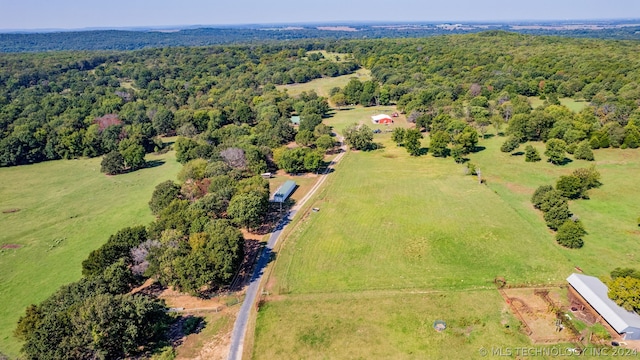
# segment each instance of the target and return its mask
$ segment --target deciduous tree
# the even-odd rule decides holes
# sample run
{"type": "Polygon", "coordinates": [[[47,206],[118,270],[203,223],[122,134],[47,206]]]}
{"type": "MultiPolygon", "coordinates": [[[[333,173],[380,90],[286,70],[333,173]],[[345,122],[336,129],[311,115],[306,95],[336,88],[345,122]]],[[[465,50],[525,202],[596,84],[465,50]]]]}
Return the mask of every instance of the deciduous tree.
{"type": "Polygon", "coordinates": [[[121,173],[125,169],[124,162],[124,157],[119,152],[114,150],[104,155],[101,164],[101,172],[109,175],[113,175],[121,173]]]}
{"type": "Polygon", "coordinates": [[[559,139],[549,139],[546,144],[546,149],[545,154],[548,158],[548,161],[556,165],[564,163],[566,154],[566,144],[563,140],[559,139]]]}
{"type": "Polygon", "coordinates": [[[416,156],[420,155],[421,145],[421,141],[420,141],[423,137],[419,130],[415,129],[410,129],[405,132],[403,141],[404,145],[408,152],[412,156],[416,156]]]}

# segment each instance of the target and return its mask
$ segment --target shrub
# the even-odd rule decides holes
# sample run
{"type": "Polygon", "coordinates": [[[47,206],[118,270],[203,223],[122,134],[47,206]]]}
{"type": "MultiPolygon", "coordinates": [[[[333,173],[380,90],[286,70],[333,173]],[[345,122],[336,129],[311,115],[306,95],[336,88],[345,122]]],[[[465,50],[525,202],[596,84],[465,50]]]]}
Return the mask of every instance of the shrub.
{"type": "Polygon", "coordinates": [[[542,185],[537,188],[532,196],[531,202],[532,202],[535,208],[540,209],[540,207],[543,201],[545,194],[553,190],[553,187],[550,185],[542,185]]]}
{"type": "Polygon", "coordinates": [[[562,140],[558,139],[551,139],[547,141],[545,155],[548,157],[548,161],[556,165],[562,164],[565,160],[566,147],[566,143],[562,140]]]}
{"type": "Polygon", "coordinates": [[[520,144],[518,140],[518,139],[513,136],[511,136],[505,140],[500,149],[502,152],[509,153],[513,151],[517,148],[518,148],[520,144]]]}
{"type": "Polygon", "coordinates": [[[104,155],[101,164],[101,172],[110,175],[114,175],[122,172],[125,167],[124,162],[124,158],[120,152],[114,150],[104,155]]]}
{"type": "Polygon", "coordinates": [[[589,142],[585,140],[585,141],[580,142],[575,150],[574,154],[574,158],[583,160],[592,161],[594,160],[594,155],[589,142]]]}
{"type": "Polygon", "coordinates": [[[572,175],[566,176],[561,176],[556,185],[556,189],[564,196],[570,199],[576,199],[582,197],[583,192],[584,190],[583,183],[579,177],[572,175]]]}
{"type": "Polygon", "coordinates": [[[579,248],[583,246],[582,236],[586,235],[586,232],[582,226],[581,222],[577,221],[567,220],[559,227],[556,236],[556,241],[561,245],[568,248],[579,248]]]}
{"type": "Polygon", "coordinates": [[[566,203],[553,207],[544,212],[544,218],[546,222],[548,227],[554,230],[558,230],[568,219],[570,222],[571,213],[568,207],[567,203],[566,203]]]}
{"type": "Polygon", "coordinates": [[[528,162],[536,162],[541,160],[541,158],[536,148],[535,148],[531,145],[527,145],[525,149],[525,161],[528,162]]]}

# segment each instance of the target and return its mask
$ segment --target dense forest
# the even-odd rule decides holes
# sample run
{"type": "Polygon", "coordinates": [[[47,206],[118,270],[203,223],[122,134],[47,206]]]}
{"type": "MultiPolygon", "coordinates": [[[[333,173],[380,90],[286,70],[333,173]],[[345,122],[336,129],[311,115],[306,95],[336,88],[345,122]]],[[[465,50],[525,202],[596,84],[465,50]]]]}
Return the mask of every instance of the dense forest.
{"type": "MultiPolygon", "coordinates": [[[[114,358],[142,353],[160,343],[171,321],[162,302],[128,292],[151,276],[163,284],[198,296],[229,285],[246,251],[240,228],[255,229],[264,224],[268,210],[269,185],[259,174],[279,168],[291,173],[317,170],[322,164],[324,152],[334,146],[331,130],[321,122],[330,113],[330,106],[395,104],[417,127],[401,135],[394,133],[396,142],[405,142],[411,154],[419,156],[421,132],[430,132],[430,155],[462,161],[491,126],[506,139],[502,151],[511,152],[527,141],[546,141],[548,161],[561,166],[567,153],[593,161],[592,149],[604,147],[636,148],[640,145],[639,112],[640,90],[640,45],[637,41],[572,39],[490,31],[474,34],[411,39],[326,40],[267,44],[148,49],[126,52],[68,52],[0,55],[0,166],[11,166],[55,159],[100,156],[123,164],[119,170],[145,165],[136,161],[146,152],[163,150],[159,135],[179,135],[173,145],[177,160],[185,165],[175,181],[158,184],[148,204],[156,218],[149,226],[121,229],[83,262],[83,279],[60,289],[43,303],[29,307],[19,323],[15,334],[24,341],[25,358],[114,358]],[[370,69],[374,80],[362,82],[355,77],[345,87],[332,89],[328,100],[312,92],[292,97],[274,85],[306,82],[316,78],[350,74],[360,67],[370,69]],[[587,104],[578,114],[561,105],[559,98],[572,98],[587,104]],[[301,125],[294,129],[289,120],[292,114],[301,115],[301,125]],[[533,110],[530,97],[545,100],[543,105],[533,110]],[[327,50],[331,60],[316,50],[327,50]],[[284,146],[295,141],[299,146],[284,146]]],[[[585,197],[587,189],[595,186],[596,172],[582,171],[592,182],[580,184],[582,173],[559,181],[553,193],[562,213],[551,216],[550,198],[535,204],[543,210],[550,228],[570,233],[568,244],[581,244],[577,229],[563,229],[569,217],[565,198],[585,197]]],[[[363,128],[350,127],[344,136],[355,145],[363,128]]],[[[541,156],[527,147],[526,161],[539,161],[541,156]]]]}
{"type": "MultiPolygon", "coordinates": [[[[207,132],[207,141],[219,143],[225,125],[234,124],[240,133],[257,124],[256,145],[273,145],[287,139],[289,114],[295,110],[304,110],[272,85],[306,81],[323,76],[336,76],[353,72],[358,66],[354,63],[302,59],[307,49],[294,46],[229,47],[206,48],[171,48],[123,53],[62,53],[35,55],[5,55],[0,58],[0,166],[17,165],[55,159],[100,155],[118,150],[126,157],[131,147],[149,152],[162,145],[153,139],[156,135],[207,132]]],[[[314,44],[306,44],[310,50],[314,44]]]]}
{"type": "Polygon", "coordinates": [[[354,39],[409,38],[417,38],[456,34],[477,33],[488,29],[509,31],[533,35],[549,35],[576,38],[588,38],[638,40],[640,27],[635,25],[617,27],[615,23],[600,24],[596,22],[592,25],[607,25],[599,29],[556,29],[555,26],[563,24],[551,23],[544,27],[515,27],[510,24],[498,24],[482,25],[472,24],[459,27],[443,27],[436,24],[347,24],[329,30],[307,25],[279,27],[242,27],[182,29],[178,31],[128,30],[105,30],[29,33],[10,33],[0,34],[0,53],[19,52],[34,52],[72,50],[134,50],[138,49],[183,46],[202,46],[243,43],[248,44],[262,44],[270,42],[311,39],[324,40],[354,39]]]}

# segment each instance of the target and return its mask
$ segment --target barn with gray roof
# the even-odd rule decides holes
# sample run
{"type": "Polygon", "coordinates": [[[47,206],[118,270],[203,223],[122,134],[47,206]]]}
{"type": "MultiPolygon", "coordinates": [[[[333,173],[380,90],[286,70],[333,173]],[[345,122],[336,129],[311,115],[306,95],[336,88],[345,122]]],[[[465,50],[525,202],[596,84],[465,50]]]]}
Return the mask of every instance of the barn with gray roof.
{"type": "Polygon", "coordinates": [[[579,296],[607,323],[619,334],[626,340],[640,340],[640,316],[634,312],[630,312],[618,305],[608,297],[608,286],[596,277],[573,273],[567,279],[570,285],[570,294],[579,296]]]}

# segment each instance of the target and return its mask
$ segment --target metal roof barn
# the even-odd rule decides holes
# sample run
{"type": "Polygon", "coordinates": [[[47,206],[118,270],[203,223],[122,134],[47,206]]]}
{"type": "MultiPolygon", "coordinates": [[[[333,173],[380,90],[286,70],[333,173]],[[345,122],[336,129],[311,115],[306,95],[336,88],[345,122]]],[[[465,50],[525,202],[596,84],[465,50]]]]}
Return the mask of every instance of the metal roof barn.
{"type": "Polygon", "coordinates": [[[282,185],[281,185],[275,193],[273,197],[273,201],[281,203],[285,202],[287,198],[291,195],[297,186],[295,182],[296,181],[288,180],[282,185]]]}
{"type": "Polygon", "coordinates": [[[601,281],[595,277],[575,273],[566,278],[569,283],[588,303],[614,330],[620,334],[624,334],[625,340],[636,340],[640,339],[640,315],[633,312],[628,311],[617,304],[608,297],[608,287],[601,281]]]}

